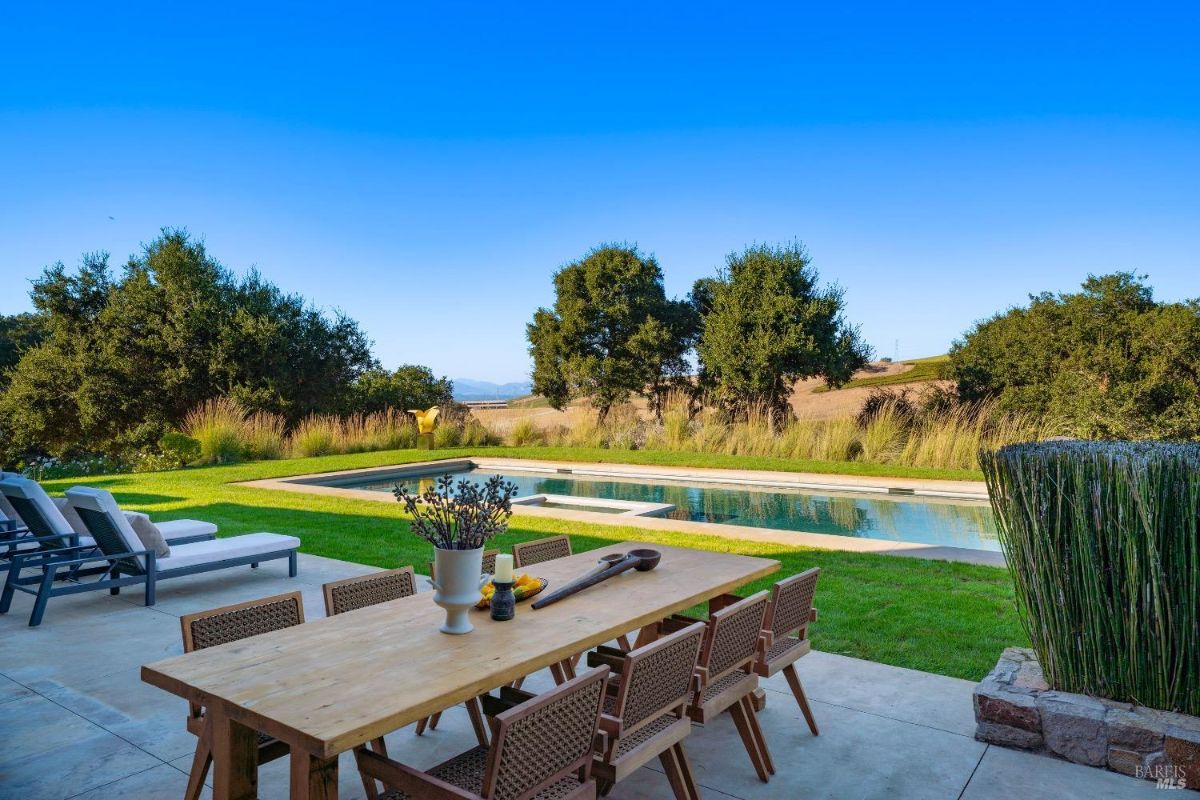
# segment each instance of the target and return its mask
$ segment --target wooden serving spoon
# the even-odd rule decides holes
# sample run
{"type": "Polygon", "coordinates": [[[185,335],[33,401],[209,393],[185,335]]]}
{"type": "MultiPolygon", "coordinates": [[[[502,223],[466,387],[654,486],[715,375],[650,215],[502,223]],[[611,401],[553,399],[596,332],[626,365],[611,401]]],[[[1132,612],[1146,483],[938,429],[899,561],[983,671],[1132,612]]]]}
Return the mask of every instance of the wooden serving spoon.
{"type": "Polygon", "coordinates": [[[636,549],[631,551],[610,566],[585,578],[576,581],[533,603],[531,608],[538,609],[547,606],[631,569],[643,572],[653,570],[661,561],[661,552],[650,549],[636,549]]]}

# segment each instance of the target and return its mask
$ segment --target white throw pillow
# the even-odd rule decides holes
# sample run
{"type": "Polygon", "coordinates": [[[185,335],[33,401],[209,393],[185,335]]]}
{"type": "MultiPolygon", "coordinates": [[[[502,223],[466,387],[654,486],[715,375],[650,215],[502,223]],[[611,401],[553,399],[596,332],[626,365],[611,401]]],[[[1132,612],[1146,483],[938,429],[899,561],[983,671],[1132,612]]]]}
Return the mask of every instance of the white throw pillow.
{"type": "Polygon", "coordinates": [[[170,556],[170,549],[161,532],[158,528],[150,519],[148,515],[137,512],[123,511],[135,533],[141,541],[146,550],[154,552],[157,558],[166,558],[170,556]]]}

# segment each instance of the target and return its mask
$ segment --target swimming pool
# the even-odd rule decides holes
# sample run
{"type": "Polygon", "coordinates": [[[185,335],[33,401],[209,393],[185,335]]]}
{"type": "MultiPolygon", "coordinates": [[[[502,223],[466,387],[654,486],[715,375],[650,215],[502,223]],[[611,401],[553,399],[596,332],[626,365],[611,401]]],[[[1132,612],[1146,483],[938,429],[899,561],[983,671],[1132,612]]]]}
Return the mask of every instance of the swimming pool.
{"type": "MultiPolygon", "coordinates": [[[[870,495],[779,487],[759,488],[709,482],[699,486],[684,480],[632,477],[588,477],[550,472],[473,467],[448,470],[457,479],[481,483],[499,473],[518,486],[518,497],[548,495],[542,506],[614,513],[611,508],[563,503],[562,498],[587,498],[674,506],[656,514],[680,520],[806,532],[996,551],[1000,550],[990,507],[986,502],[878,494],[870,495]]],[[[429,489],[435,479],[447,470],[418,474],[375,475],[357,480],[338,479],[324,485],[390,493],[398,483],[415,492],[429,489]]]]}

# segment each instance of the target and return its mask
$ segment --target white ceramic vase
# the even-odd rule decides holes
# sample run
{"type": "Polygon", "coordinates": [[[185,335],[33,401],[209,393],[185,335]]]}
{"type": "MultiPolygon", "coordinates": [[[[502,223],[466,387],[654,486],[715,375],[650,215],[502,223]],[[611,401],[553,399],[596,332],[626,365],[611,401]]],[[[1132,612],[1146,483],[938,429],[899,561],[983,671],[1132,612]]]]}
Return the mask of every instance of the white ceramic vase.
{"type": "Polygon", "coordinates": [[[482,573],[483,547],[475,549],[463,550],[435,549],[435,568],[436,578],[430,580],[434,590],[434,602],[446,611],[446,619],[440,629],[444,634],[468,634],[473,628],[467,613],[480,599],[480,590],[491,577],[482,573]]]}

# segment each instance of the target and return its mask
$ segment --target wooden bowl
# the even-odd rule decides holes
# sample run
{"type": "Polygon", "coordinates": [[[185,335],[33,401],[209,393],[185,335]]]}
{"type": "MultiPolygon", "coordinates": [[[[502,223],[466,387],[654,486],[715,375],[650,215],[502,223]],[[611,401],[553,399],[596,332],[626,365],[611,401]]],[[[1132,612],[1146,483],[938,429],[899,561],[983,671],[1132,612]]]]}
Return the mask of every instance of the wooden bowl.
{"type": "Polygon", "coordinates": [[[636,549],[629,551],[628,556],[639,558],[640,562],[633,568],[638,571],[649,571],[655,568],[661,560],[661,552],[651,549],[636,549]]]}

